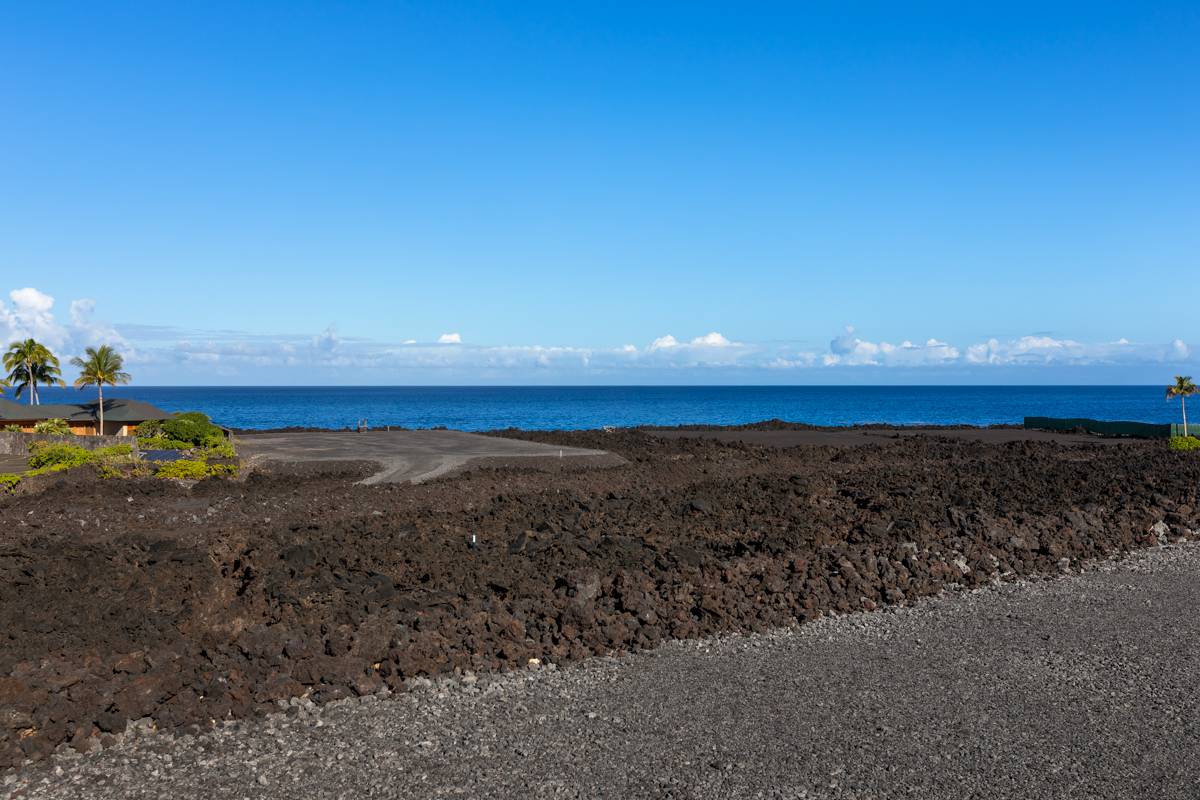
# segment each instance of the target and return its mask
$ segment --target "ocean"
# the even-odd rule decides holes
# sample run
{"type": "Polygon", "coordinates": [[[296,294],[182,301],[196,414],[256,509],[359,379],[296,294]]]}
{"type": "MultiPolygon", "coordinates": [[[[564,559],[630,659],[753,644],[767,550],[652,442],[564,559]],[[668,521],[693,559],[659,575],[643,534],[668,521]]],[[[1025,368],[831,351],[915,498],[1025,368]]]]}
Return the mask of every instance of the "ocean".
{"type": "MultiPolygon", "coordinates": [[[[614,426],[704,424],[738,424],[774,418],[818,425],[850,425],[863,423],[984,425],[1021,422],[1024,416],[1086,417],[1099,419],[1171,422],[1179,420],[1179,402],[1165,403],[1163,386],[830,386],[782,387],[778,386],[432,387],[185,387],[127,386],[106,389],[106,396],[134,397],[171,411],[201,410],[223,425],[238,428],[270,428],[292,426],[343,428],[365,419],[369,426],[446,427],[465,430],[485,430],[512,427],[531,429],[578,429],[614,426]]],[[[94,390],[42,389],[42,402],[78,402],[95,397],[94,390]]]]}

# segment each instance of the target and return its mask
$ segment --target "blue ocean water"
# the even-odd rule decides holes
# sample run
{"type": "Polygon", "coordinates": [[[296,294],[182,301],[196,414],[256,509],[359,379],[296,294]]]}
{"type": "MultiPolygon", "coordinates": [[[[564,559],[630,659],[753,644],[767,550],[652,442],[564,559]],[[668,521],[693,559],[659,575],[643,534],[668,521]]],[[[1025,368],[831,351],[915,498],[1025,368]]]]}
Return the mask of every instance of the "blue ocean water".
{"type": "MultiPolygon", "coordinates": [[[[862,423],[923,424],[1018,424],[1028,415],[1164,422],[1178,421],[1179,404],[1164,402],[1164,388],[1153,386],[866,386],[536,387],[173,387],[127,386],[106,390],[106,396],[134,397],[172,411],[201,410],[223,425],[240,428],[299,426],[342,428],[364,418],[370,426],[445,427],[467,430],[484,430],[511,427],[531,429],[577,429],[613,426],[747,423],[774,418],[820,425],[848,425],[862,423]]],[[[94,390],[44,389],[43,402],[74,402],[94,397],[94,390]]]]}

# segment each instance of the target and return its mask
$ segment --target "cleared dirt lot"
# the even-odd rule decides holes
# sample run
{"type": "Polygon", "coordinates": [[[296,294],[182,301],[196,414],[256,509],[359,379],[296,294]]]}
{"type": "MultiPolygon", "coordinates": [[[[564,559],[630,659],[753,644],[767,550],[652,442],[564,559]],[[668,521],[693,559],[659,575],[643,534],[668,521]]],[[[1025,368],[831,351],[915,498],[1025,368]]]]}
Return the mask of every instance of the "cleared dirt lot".
{"type": "Polygon", "coordinates": [[[605,451],[573,447],[558,447],[533,442],[447,430],[420,430],[416,431],[314,432],[243,434],[237,437],[242,455],[252,459],[269,459],[294,462],[329,461],[370,461],[380,465],[380,471],[362,481],[364,484],[420,482],[446,474],[478,459],[560,458],[594,458],[610,456],[605,451]]]}

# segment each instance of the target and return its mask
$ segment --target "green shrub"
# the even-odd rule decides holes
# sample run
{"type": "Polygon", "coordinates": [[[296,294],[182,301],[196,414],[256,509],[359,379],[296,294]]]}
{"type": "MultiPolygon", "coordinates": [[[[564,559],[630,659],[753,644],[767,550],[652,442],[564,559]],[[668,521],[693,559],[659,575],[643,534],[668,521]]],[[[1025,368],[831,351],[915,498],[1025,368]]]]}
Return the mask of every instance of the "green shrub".
{"type": "Polygon", "coordinates": [[[122,444],[99,448],[94,451],[95,461],[99,475],[105,478],[126,477],[139,463],[138,457],[134,455],[132,446],[122,444]]]}
{"type": "Polygon", "coordinates": [[[34,426],[34,432],[40,434],[63,436],[72,435],[72,431],[66,420],[57,418],[39,421],[34,426]]]}
{"type": "Polygon", "coordinates": [[[236,451],[232,443],[226,440],[224,440],[216,444],[205,447],[203,455],[207,459],[218,458],[229,459],[233,459],[237,457],[236,451]]]}
{"type": "Polygon", "coordinates": [[[30,446],[29,468],[37,474],[59,471],[92,463],[96,458],[94,453],[78,446],[66,443],[44,442],[32,442],[30,446]]]}
{"type": "Polygon", "coordinates": [[[237,464],[209,464],[201,460],[187,459],[181,459],[176,461],[166,462],[157,468],[155,476],[161,478],[190,479],[198,480],[215,476],[237,476],[239,468],[237,464]]]}
{"type": "Polygon", "coordinates": [[[139,424],[135,430],[135,434],[138,439],[150,439],[162,436],[162,421],[158,420],[147,420],[139,424]]]}
{"type": "Polygon", "coordinates": [[[183,459],[162,464],[155,473],[156,477],[163,478],[188,479],[202,479],[212,474],[209,465],[202,461],[183,459]]]}
{"type": "Polygon", "coordinates": [[[4,432],[15,433],[22,433],[22,426],[15,424],[9,424],[4,427],[4,432]]]}
{"type": "Polygon", "coordinates": [[[90,451],[76,445],[58,442],[33,442],[30,446],[29,470],[28,475],[38,475],[60,471],[90,464],[95,465],[102,477],[118,477],[135,470],[139,462],[130,445],[114,445],[90,451]]]}
{"type": "Polygon", "coordinates": [[[219,444],[225,440],[224,434],[220,427],[213,424],[206,415],[199,412],[188,412],[179,414],[172,418],[161,423],[161,435],[168,439],[190,443],[191,446],[213,446],[219,444]]]}
{"type": "Polygon", "coordinates": [[[0,474],[0,494],[6,493],[12,491],[21,479],[19,475],[8,473],[0,474]]]}
{"type": "Polygon", "coordinates": [[[1169,441],[1169,445],[1172,450],[1181,451],[1188,451],[1200,449],[1200,438],[1193,436],[1173,436],[1169,441]]]}

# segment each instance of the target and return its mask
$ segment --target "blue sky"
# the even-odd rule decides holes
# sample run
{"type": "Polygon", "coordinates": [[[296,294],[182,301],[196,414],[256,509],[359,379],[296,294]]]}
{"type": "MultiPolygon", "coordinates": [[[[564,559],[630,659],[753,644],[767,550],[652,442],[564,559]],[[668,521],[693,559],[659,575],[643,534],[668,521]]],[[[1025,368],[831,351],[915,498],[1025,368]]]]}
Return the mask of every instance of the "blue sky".
{"type": "Polygon", "coordinates": [[[139,383],[1156,383],[1195,364],[1200,332],[1193,304],[1200,239],[1200,7],[1193,3],[919,4],[869,3],[128,3],[37,3],[5,5],[0,21],[0,338],[37,334],[68,355],[98,340],[117,343],[139,383]]]}

